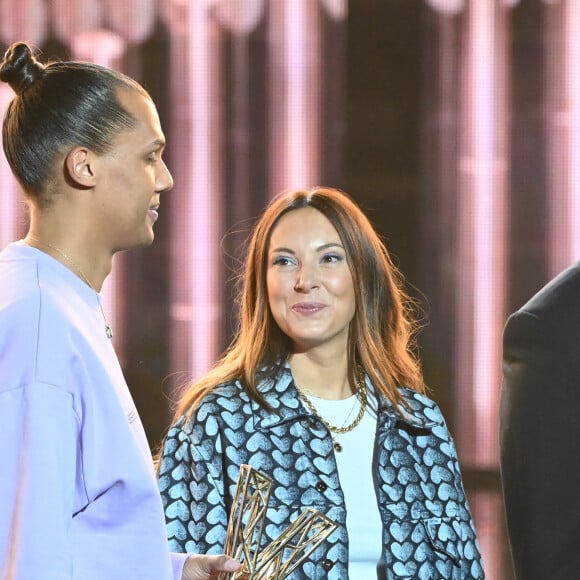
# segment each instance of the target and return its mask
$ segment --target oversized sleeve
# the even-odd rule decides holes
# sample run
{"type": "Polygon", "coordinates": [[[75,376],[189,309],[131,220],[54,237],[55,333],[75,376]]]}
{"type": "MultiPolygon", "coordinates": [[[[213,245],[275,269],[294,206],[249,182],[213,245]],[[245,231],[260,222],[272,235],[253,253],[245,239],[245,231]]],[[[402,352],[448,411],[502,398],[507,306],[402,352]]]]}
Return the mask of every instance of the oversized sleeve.
{"type": "Polygon", "coordinates": [[[29,580],[39,578],[46,580],[64,580],[73,578],[72,547],[69,533],[73,516],[75,491],[75,476],[79,454],[79,423],[74,411],[71,394],[55,386],[46,384],[32,384],[4,391],[0,395],[0,429],[2,444],[2,464],[0,475],[0,577],[15,580],[29,580]]]}
{"type": "Polygon", "coordinates": [[[224,480],[222,451],[218,413],[209,405],[202,405],[189,421],[181,420],[171,427],[164,441],[158,466],[159,486],[164,506],[169,544],[172,551],[205,554],[223,554],[227,525],[227,512],[224,496],[224,480]]]}
{"type": "Polygon", "coordinates": [[[517,580],[567,580],[580,577],[580,497],[579,488],[580,466],[580,332],[574,331],[576,339],[566,336],[562,328],[547,322],[528,312],[522,311],[510,317],[504,331],[503,354],[503,381],[501,395],[500,425],[501,471],[508,528],[517,580]]]}

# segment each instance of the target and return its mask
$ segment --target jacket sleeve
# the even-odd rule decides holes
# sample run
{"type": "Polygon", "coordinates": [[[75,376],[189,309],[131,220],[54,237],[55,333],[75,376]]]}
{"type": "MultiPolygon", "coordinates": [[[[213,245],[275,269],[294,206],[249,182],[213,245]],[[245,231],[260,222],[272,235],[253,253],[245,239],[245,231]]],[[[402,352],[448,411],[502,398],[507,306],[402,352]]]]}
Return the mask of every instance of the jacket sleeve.
{"type": "Polygon", "coordinates": [[[79,429],[78,421],[73,409],[71,394],[57,387],[39,383],[4,391],[0,396],[0,427],[3,449],[0,476],[0,577],[15,580],[25,580],[34,578],[67,579],[73,577],[73,547],[69,534],[73,516],[75,491],[75,476],[78,457],[77,445],[79,429]]]}
{"type": "MultiPolygon", "coordinates": [[[[439,414],[441,425],[434,429],[440,440],[447,442],[450,467],[453,472],[454,484],[457,494],[457,501],[459,509],[459,514],[463,550],[459,559],[461,570],[461,577],[472,580],[483,580],[485,575],[480,548],[473,519],[465,491],[461,470],[455,443],[439,407],[435,405],[434,411],[439,414]]],[[[444,488],[440,488],[443,493],[444,488]]]]}
{"type": "Polygon", "coordinates": [[[169,544],[172,551],[205,554],[222,554],[224,548],[227,526],[227,514],[224,496],[224,478],[221,467],[222,463],[220,433],[217,415],[202,404],[190,421],[179,421],[169,431],[164,441],[158,467],[159,485],[164,506],[169,544]]]}
{"type": "Polygon", "coordinates": [[[475,526],[465,491],[458,457],[454,442],[450,433],[448,432],[452,460],[455,477],[455,486],[460,491],[461,505],[462,533],[466,548],[463,553],[462,572],[466,578],[475,579],[485,579],[484,566],[479,543],[476,532],[475,526]]]}
{"type": "Polygon", "coordinates": [[[575,341],[565,334],[561,326],[552,326],[531,313],[521,311],[510,317],[504,332],[503,382],[501,395],[500,424],[501,473],[509,534],[516,578],[528,580],[567,580],[580,576],[580,495],[578,482],[580,478],[580,374],[578,370],[580,339],[578,330],[575,341]]]}

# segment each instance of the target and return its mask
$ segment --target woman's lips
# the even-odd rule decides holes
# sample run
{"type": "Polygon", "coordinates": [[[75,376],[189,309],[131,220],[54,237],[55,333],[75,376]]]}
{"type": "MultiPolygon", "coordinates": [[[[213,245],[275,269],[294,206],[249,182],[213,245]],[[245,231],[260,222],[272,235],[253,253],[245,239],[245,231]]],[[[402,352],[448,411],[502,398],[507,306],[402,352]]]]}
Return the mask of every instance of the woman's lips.
{"type": "Polygon", "coordinates": [[[323,310],[326,306],[320,303],[308,303],[305,302],[296,304],[292,308],[292,310],[300,314],[307,315],[315,314],[323,310]]]}

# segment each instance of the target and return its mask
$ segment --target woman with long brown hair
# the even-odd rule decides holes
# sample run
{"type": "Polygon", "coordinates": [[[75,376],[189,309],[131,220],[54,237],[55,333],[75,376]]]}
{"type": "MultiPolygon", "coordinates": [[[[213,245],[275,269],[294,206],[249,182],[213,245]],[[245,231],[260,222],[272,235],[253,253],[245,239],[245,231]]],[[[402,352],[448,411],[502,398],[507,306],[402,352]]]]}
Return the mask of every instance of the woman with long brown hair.
{"type": "Polygon", "coordinates": [[[425,578],[484,578],[481,558],[453,443],[437,405],[425,396],[425,387],[414,347],[416,324],[401,275],[368,219],[349,196],[335,189],[321,187],[279,195],[264,212],[251,235],[240,297],[239,330],[231,346],[212,370],[184,392],[163,445],[159,466],[160,488],[164,502],[170,543],[175,551],[222,552],[240,465],[248,464],[272,480],[275,486],[266,510],[263,540],[266,544],[276,539],[305,507],[315,508],[336,522],[339,527],[292,573],[291,578],[361,579],[402,577],[425,578]]]}

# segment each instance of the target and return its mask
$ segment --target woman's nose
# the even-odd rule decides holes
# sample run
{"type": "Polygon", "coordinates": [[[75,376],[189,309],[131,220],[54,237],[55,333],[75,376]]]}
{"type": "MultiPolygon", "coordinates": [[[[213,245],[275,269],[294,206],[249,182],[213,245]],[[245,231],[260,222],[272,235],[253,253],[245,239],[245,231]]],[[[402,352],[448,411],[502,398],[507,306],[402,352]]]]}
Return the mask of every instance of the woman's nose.
{"type": "Polygon", "coordinates": [[[308,292],[314,288],[318,287],[319,282],[314,268],[309,267],[302,265],[298,271],[298,274],[295,285],[295,290],[301,292],[308,292]]]}

